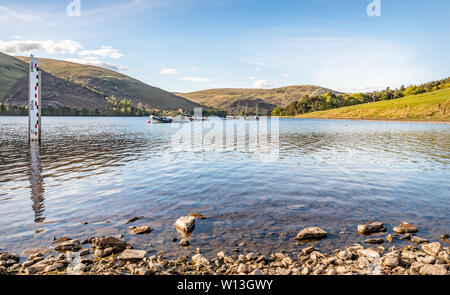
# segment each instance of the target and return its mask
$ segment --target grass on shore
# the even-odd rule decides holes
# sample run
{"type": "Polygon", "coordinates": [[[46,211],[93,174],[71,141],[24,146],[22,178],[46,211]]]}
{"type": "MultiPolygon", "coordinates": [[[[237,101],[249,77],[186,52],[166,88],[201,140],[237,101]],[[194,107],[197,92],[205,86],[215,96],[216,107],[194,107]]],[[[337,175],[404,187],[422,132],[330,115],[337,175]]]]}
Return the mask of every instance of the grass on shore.
{"type": "Polygon", "coordinates": [[[425,121],[450,122],[450,88],[436,91],[425,93],[418,95],[412,95],[397,99],[363,104],[323,111],[309,113],[295,116],[299,118],[337,119],[360,119],[383,120],[425,121]]]}

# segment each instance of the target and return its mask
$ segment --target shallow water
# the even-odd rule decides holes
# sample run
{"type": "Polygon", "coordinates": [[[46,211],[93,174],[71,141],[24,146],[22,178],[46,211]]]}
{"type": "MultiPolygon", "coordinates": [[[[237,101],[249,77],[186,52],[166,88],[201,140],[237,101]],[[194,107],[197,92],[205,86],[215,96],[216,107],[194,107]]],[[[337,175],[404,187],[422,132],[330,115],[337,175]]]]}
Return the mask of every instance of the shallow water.
{"type": "MultiPolygon", "coordinates": [[[[277,152],[263,159],[252,150],[252,142],[246,146],[233,145],[228,150],[217,149],[217,141],[203,144],[204,151],[186,150],[186,144],[172,144],[173,135],[180,130],[168,124],[146,124],[147,118],[125,118],[43,117],[43,143],[29,147],[27,140],[27,117],[0,117],[0,249],[21,253],[27,248],[49,247],[53,237],[68,236],[81,239],[94,236],[123,234],[125,239],[139,248],[167,251],[169,255],[188,254],[198,246],[208,255],[221,249],[234,249],[243,240],[249,250],[263,252],[271,250],[296,251],[299,247],[293,238],[303,227],[318,226],[329,232],[329,237],[314,244],[325,251],[366,239],[356,234],[356,225],[369,220],[383,221],[389,230],[404,220],[420,227],[420,236],[435,240],[442,234],[449,232],[450,218],[450,126],[439,124],[327,120],[279,119],[279,144],[259,142],[256,147],[268,147],[277,152]],[[194,233],[190,236],[191,248],[185,250],[171,240],[180,236],[173,227],[176,218],[196,211],[206,216],[207,220],[198,220],[194,233]],[[154,230],[150,235],[130,236],[124,220],[137,215],[145,216],[134,225],[150,225],[154,230]]],[[[223,124],[219,118],[206,122],[188,123],[193,129],[223,124]]],[[[253,127],[257,121],[227,121],[237,127],[253,127]]],[[[235,140],[248,139],[249,135],[237,134],[235,140]]]]}

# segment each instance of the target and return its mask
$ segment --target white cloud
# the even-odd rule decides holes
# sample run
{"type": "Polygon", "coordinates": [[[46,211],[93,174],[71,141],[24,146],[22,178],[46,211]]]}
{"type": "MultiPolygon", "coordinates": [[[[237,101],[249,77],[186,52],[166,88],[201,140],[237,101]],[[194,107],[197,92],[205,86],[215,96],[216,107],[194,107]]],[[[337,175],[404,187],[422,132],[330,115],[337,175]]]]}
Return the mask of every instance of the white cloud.
{"type": "Polygon", "coordinates": [[[256,80],[254,84],[254,88],[270,88],[271,86],[270,82],[267,80],[256,80]]]}
{"type": "Polygon", "coordinates": [[[35,41],[31,40],[23,41],[4,41],[0,40],[0,51],[10,55],[14,55],[29,54],[41,50],[46,52],[50,54],[66,54],[68,53],[73,54],[77,52],[77,50],[83,48],[81,44],[75,41],[70,40],[66,40],[58,42],[53,41],[49,40],[45,41],[35,41]]]}
{"type": "Polygon", "coordinates": [[[167,69],[162,69],[160,73],[164,75],[179,75],[180,73],[177,69],[173,68],[165,68],[167,69]]]}
{"type": "Polygon", "coordinates": [[[196,77],[184,77],[180,78],[180,80],[187,81],[189,81],[199,83],[210,82],[211,80],[206,78],[196,77]]]}
{"type": "Polygon", "coordinates": [[[395,88],[403,84],[412,84],[426,82],[432,71],[432,67],[421,60],[416,49],[402,44],[397,41],[385,40],[374,37],[349,34],[343,36],[304,38],[282,36],[278,33],[268,37],[265,32],[265,41],[261,43],[260,39],[250,41],[247,55],[240,59],[245,64],[290,74],[300,83],[318,85],[333,89],[339,89],[343,91],[350,91],[370,89],[382,89],[388,86],[395,88]]]}
{"type": "Polygon", "coordinates": [[[116,65],[111,63],[100,60],[98,57],[94,56],[88,56],[84,58],[69,58],[65,59],[66,61],[83,64],[88,65],[90,65],[104,68],[118,72],[130,72],[130,70],[125,67],[116,65]]]}
{"type": "Polygon", "coordinates": [[[191,68],[192,72],[198,72],[200,69],[198,67],[194,66],[191,68]]]}
{"type": "Polygon", "coordinates": [[[23,22],[30,22],[41,21],[42,19],[41,17],[29,14],[22,13],[18,13],[4,6],[0,6],[0,22],[5,22],[17,20],[23,22]]]}
{"type": "Polygon", "coordinates": [[[252,81],[254,81],[258,79],[255,77],[249,77],[248,79],[252,81]]]}
{"type": "Polygon", "coordinates": [[[16,39],[20,39],[23,37],[19,35],[14,35],[13,38],[16,39]]]}
{"type": "Polygon", "coordinates": [[[115,59],[120,59],[123,55],[118,50],[114,49],[110,46],[101,46],[101,48],[96,50],[84,50],[77,53],[81,56],[90,56],[94,55],[95,56],[107,57],[115,59]]]}
{"type": "Polygon", "coordinates": [[[282,75],[284,78],[290,78],[291,76],[292,75],[287,73],[282,75]]]}

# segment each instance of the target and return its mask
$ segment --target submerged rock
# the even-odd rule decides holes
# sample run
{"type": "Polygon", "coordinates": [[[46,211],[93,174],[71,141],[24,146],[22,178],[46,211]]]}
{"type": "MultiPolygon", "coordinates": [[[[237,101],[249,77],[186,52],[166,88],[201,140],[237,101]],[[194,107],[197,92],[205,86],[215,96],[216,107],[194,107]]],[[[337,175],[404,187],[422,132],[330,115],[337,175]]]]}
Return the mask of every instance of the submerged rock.
{"type": "Polygon", "coordinates": [[[383,223],[379,222],[367,222],[367,223],[360,225],[357,226],[358,233],[363,234],[367,234],[386,231],[386,228],[385,228],[383,223]]]}
{"type": "Polygon", "coordinates": [[[73,240],[71,238],[63,236],[64,237],[62,237],[58,239],[57,240],[54,236],[54,241],[51,243],[55,244],[59,244],[67,241],[73,240]]]}
{"type": "Polygon", "coordinates": [[[295,239],[300,241],[302,240],[321,239],[326,238],[327,236],[327,232],[322,229],[318,227],[310,227],[302,230],[298,233],[295,239]]]}
{"type": "Polygon", "coordinates": [[[142,216],[138,216],[131,218],[127,220],[126,224],[132,223],[144,217],[142,216]]]}
{"type": "Polygon", "coordinates": [[[196,217],[192,216],[181,216],[175,223],[175,227],[180,231],[183,233],[189,233],[193,231],[195,227],[195,223],[196,217]]]}
{"type": "Polygon", "coordinates": [[[417,227],[410,224],[406,222],[402,222],[399,226],[393,228],[393,231],[396,233],[402,234],[407,233],[414,233],[418,232],[418,228],[417,227]]]}
{"type": "Polygon", "coordinates": [[[198,219],[206,219],[208,218],[203,215],[198,213],[190,213],[189,216],[194,217],[198,219]]]}
{"type": "Polygon", "coordinates": [[[429,241],[427,239],[417,236],[413,236],[412,240],[411,241],[416,244],[428,243],[429,241]]]}
{"type": "Polygon", "coordinates": [[[400,238],[402,240],[407,241],[411,240],[411,235],[412,234],[407,233],[403,234],[400,238]]]}
{"type": "Polygon", "coordinates": [[[375,244],[379,244],[384,243],[384,239],[382,238],[369,238],[371,239],[366,239],[365,241],[366,243],[375,244]]]}
{"type": "Polygon", "coordinates": [[[190,245],[190,242],[188,240],[184,239],[183,238],[180,242],[180,245],[184,247],[186,247],[190,245]]]}
{"type": "Polygon", "coordinates": [[[143,226],[137,227],[131,226],[133,227],[129,227],[131,235],[132,234],[143,234],[150,233],[152,230],[152,228],[148,226],[143,226]]]}

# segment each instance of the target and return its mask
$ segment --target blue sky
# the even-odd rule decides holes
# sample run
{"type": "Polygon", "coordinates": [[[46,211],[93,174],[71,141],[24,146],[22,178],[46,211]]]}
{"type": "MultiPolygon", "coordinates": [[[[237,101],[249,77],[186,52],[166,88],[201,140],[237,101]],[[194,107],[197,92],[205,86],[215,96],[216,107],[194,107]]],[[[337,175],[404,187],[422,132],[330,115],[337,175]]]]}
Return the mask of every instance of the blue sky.
{"type": "Polygon", "coordinates": [[[272,88],[291,85],[314,84],[342,91],[357,92],[425,82],[450,76],[450,41],[448,37],[450,4],[448,0],[425,1],[415,0],[381,0],[380,16],[369,16],[366,10],[372,0],[257,1],[249,0],[81,0],[81,16],[68,16],[66,9],[73,0],[33,1],[0,1],[0,51],[15,55],[30,55],[74,61],[111,68],[165,90],[184,92],[213,88],[231,87],[250,88],[272,88]]]}

